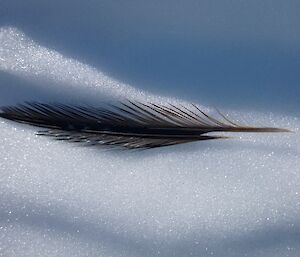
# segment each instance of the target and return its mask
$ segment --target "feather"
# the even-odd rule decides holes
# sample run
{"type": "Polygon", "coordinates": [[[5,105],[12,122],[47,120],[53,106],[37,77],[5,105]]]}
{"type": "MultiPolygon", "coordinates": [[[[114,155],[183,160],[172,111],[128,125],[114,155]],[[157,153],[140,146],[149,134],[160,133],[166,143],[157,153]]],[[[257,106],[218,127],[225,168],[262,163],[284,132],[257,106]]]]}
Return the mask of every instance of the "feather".
{"type": "Polygon", "coordinates": [[[86,145],[100,145],[114,147],[120,147],[128,149],[146,149],[180,144],[205,140],[227,138],[223,136],[207,135],[210,132],[287,132],[290,130],[278,128],[241,126],[227,118],[219,112],[221,120],[211,117],[194,104],[190,108],[182,105],[178,106],[171,104],[165,105],[128,101],[113,105],[105,105],[99,108],[82,106],[73,106],[61,104],[47,104],[35,102],[29,102],[21,105],[2,107],[0,110],[0,117],[14,121],[32,125],[43,128],[43,130],[37,132],[37,135],[46,136],[59,140],[74,142],[80,142],[86,145]]]}

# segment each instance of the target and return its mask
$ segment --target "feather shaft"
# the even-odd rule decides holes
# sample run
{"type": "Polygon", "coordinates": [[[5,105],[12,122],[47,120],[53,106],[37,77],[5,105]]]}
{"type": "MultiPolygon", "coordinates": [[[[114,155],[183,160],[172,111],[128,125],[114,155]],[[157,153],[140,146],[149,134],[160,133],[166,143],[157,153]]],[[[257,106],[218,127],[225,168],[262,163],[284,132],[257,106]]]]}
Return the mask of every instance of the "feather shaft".
{"type": "Polygon", "coordinates": [[[242,126],[230,120],[219,112],[219,114],[223,119],[222,121],[209,115],[204,112],[197,106],[193,104],[194,110],[183,105],[177,106],[172,104],[166,105],[128,101],[117,105],[105,105],[100,108],[79,106],[74,106],[59,104],[46,104],[33,102],[29,102],[21,105],[4,107],[0,108],[0,117],[11,120],[43,128],[45,129],[38,132],[37,135],[48,136],[58,140],[83,143],[87,145],[99,145],[113,147],[121,147],[129,149],[146,149],[212,139],[228,138],[223,136],[205,135],[210,132],[290,132],[286,129],[267,127],[258,127],[242,126]]]}

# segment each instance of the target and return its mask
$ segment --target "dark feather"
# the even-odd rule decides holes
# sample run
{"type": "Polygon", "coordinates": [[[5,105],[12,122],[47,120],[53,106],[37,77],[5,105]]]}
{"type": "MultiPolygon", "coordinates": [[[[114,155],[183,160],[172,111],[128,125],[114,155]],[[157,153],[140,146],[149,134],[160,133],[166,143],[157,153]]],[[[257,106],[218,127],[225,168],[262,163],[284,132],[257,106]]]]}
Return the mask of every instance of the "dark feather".
{"type": "Polygon", "coordinates": [[[167,105],[162,105],[151,103],[145,103],[128,101],[128,102],[115,105],[105,105],[100,108],[77,106],[72,106],[60,104],[46,104],[33,102],[15,106],[1,107],[0,117],[15,121],[45,128],[37,133],[39,135],[48,136],[60,140],[75,142],[81,142],[87,145],[99,145],[123,147],[129,149],[145,149],[179,144],[197,141],[213,139],[226,138],[222,136],[206,135],[210,132],[286,132],[289,130],[277,128],[241,126],[231,121],[220,113],[221,121],[208,115],[195,105],[191,108],[180,105],[180,107],[171,104],[167,105]]]}

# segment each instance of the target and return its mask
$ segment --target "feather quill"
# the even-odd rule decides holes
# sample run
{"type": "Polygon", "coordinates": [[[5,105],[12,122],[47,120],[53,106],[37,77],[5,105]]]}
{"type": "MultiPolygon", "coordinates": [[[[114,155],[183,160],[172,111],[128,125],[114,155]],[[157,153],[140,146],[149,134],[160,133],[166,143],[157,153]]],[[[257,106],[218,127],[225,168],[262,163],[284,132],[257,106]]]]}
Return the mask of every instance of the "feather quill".
{"type": "Polygon", "coordinates": [[[290,131],[286,129],[267,127],[259,127],[241,126],[225,117],[223,114],[219,113],[221,120],[208,115],[195,105],[191,108],[182,105],[176,106],[171,104],[165,105],[128,101],[113,105],[106,105],[100,108],[81,106],[73,106],[61,104],[47,104],[35,102],[30,102],[15,106],[2,107],[0,110],[0,117],[18,122],[32,125],[43,128],[43,130],[38,131],[36,135],[47,136],[59,140],[84,143],[86,145],[98,145],[131,149],[147,149],[205,140],[227,138],[223,136],[208,135],[209,132],[286,132],[290,131]]]}

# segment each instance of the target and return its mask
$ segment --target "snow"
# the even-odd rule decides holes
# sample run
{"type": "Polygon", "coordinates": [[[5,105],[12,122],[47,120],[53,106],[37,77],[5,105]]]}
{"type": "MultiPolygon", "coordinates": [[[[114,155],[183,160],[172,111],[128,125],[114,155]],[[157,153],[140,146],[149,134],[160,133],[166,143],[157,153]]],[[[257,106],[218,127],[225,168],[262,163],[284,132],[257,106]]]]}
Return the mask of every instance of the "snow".
{"type": "MultiPolygon", "coordinates": [[[[270,99],[262,105],[253,97],[251,107],[241,102],[237,109],[225,99],[237,99],[243,96],[241,89],[238,95],[232,95],[231,89],[223,88],[222,111],[240,121],[256,125],[277,126],[291,129],[295,133],[273,134],[232,134],[233,139],[189,144],[142,152],[106,151],[96,148],[87,148],[52,140],[34,135],[35,128],[3,120],[0,121],[0,175],[0,256],[237,256],[300,256],[300,174],[299,97],[298,77],[293,73],[294,65],[290,72],[283,70],[281,82],[291,83],[276,85],[270,95],[290,103],[277,102],[277,109],[270,99]],[[280,96],[284,88],[289,92],[280,96]]],[[[54,26],[46,17],[41,20],[41,29],[30,24],[28,17],[21,16],[13,1],[7,10],[13,10],[18,14],[14,23],[17,27],[6,25],[0,28],[0,105],[14,104],[29,100],[90,103],[96,105],[101,99],[128,98],[161,102],[183,102],[187,99],[195,99],[201,105],[200,99],[192,95],[193,87],[188,87],[191,95],[182,99],[181,91],[146,87],[148,91],[125,82],[131,76],[141,83],[141,78],[136,78],[129,68],[123,72],[107,60],[107,66],[95,62],[76,42],[68,48],[66,44],[60,48],[54,38],[63,30],[54,26]],[[115,69],[119,75],[113,78],[110,70],[115,69]],[[84,55],[73,56],[77,49],[84,55]],[[45,28],[49,39],[41,32],[45,28]],[[167,91],[176,98],[167,97],[167,91]]],[[[261,38],[268,42],[274,41],[296,52],[299,38],[293,34],[293,27],[287,32],[277,25],[267,34],[264,29],[251,30],[250,14],[242,21],[250,35],[242,33],[234,34],[240,26],[233,24],[234,29],[219,25],[232,38],[242,37],[261,38]]],[[[135,20],[144,15],[148,21],[160,17],[156,23],[163,25],[157,31],[141,32],[141,37],[147,38],[148,34],[159,38],[159,34],[170,28],[159,12],[151,18],[139,4],[125,7],[125,13],[130,9],[136,15],[128,21],[129,34],[135,32],[135,20]]],[[[81,24],[74,20],[68,21],[57,13],[55,23],[68,28],[71,23],[81,24]]],[[[182,23],[169,15],[176,33],[183,33],[182,23]]],[[[259,95],[259,88],[268,77],[258,78],[253,95],[259,95]]],[[[114,10],[122,22],[122,11],[113,4],[106,4],[114,10]]],[[[74,28],[74,32],[66,32],[69,36],[85,27],[89,20],[84,20],[79,28],[74,28]]],[[[203,25],[202,32],[209,38],[213,38],[212,32],[203,25]]],[[[174,15],[180,13],[181,7],[178,1],[178,6],[170,11],[174,15]]],[[[190,28],[185,35],[198,35],[195,28],[190,28]]],[[[192,8],[188,9],[192,14],[186,23],[194,24],[192,8]]],[[[79,8],[76,0],[72,12],[78,13],[79,8]]],[[[39,5],[34,0],[23,8],[39,5]]],[[[91,23],[95,22],[96,11],[91,13],[91,23]]],[[[125,37],[127,33],[117,28],[115,30],[125,37]]],[[[284,17],[285,24],[295,16],[284,17]]],[[[218,98],[211,98],[206,94],[213,105],[218,98]]],[[[117,33],[109,36],[112,43],[116,37],[117,33]]],[[[226,42],[225,32],[219,38],[226,42]]],[[[165,69],[160,72],[168,74],[171,70],[165,69]]],[[[264,21],[261,15],[257,13],[259,21],[264,21]]],[[[162,80],[170,78],[157,74],[162,80]]],[[[152,4],[147,5],[154,13],[152,4]]],[[[91,52],[97,53],[95,45],[91,52]]],[[[281,10],[275,3],[275,10],[281,10]]],[[[164,13],[165,5],[159,11],[164,13]]],[[[155,81],[148,80],[148,86],[155,81]]],[[[271,68],[264,71],[277,71],[271,68]]],[[[88,30],[84,35],[90,35],[88,30]]]]}

